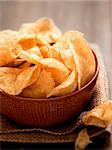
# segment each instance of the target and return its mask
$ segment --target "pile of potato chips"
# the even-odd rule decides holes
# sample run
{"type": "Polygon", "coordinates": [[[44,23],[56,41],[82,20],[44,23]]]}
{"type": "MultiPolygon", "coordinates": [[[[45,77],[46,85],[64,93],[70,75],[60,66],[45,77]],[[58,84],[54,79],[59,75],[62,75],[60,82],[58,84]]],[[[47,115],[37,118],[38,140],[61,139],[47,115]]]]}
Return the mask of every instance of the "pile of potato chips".
{"type": "Polygon", "coordinates": [[[95,72],[95,61],[94,56],[90,47],[86,40],[83,38],[83,34],[77,31],[70,31],[63,33],[59,30],[59,28],[55,25],[51,19],[47,18],[42,18],[33,23],[23,24],[18,31],[6,30],[0,32],[0,90],[12,95],[19,95],[23,97],[42,98],[47,98],[55,96],[59,96],[64,95],[79,89],[91,80],[95,72]]]}

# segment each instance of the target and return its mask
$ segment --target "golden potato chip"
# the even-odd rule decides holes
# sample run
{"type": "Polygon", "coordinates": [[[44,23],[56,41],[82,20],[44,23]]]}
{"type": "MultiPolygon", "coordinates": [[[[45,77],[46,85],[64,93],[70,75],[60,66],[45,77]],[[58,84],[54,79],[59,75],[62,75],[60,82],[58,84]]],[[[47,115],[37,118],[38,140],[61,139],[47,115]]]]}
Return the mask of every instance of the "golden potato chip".
{"type": "Polygon", "coordinates": [[[44,58],[43,57],[40,50],[38,46],[34,46],[33,48],[27,50],[28,53],[32,55],[33,54],[39,56],[40,58],[44,58]]]}
{"type": "MultiPolygon", "coordinates": [[[[61,37],[59,41],[58,39],[58,43],[57,41],[52,47],[52,54],[53,52],[52,57],[56,59],[57,59],[62,62],[70,69],[71,69],[72,65],[75,67],[74,70],[75,68],[76,70],[75,63],[72,52],[71,53],[71,48],[69,40],[67,38],[63,39],[61,37]]],[[[63,36],[64,35],[60,36],[63,37],[63,36]]]]}
{"type": "Polygon", "coordinates": [[[1,90],[7,93],[12,95],[16,95],[20,94],[22,90],[28,86],[29,86],[35,82],[37,78],[40,71],[40,67],[38,66],[32,66],[32,67],[25,69],[14,68],[8,67],[0,67],[0,90],[1,90]]]}
{"type": "Polygon", "coordinates": [[[66,32],[63,34],[62,35],[60,38],[60,40],[65,41],[67,39],[75,39],[76,37],[80,37],[79,38],[84,36],[84,34],[78,31],[71,31],[73,30],[66,32]]]}
{"type": "Polygon", "coordinates": [[[44,46],[40,47],[40,49],[41,53],[44,58],[50,58],[51,56],[51,50],[50,46],[44,46]]]}
{"type": "Polygon", "coordinates": [[[25,88],[33,84],[37,79],[40,73],[41,69],[39,65],[37,66],[33,66],[28,68],[24,70],[17,76],[15,84],[16,84],[16,95],[20,94],[24,88],[25,88]]]}
{"type": "Polygon", "coordinates": [[[95,72],[96,65],[95,63],[95,59],[91,49],[89,45],[85,39],[81,36],[76,36],[76,34],[74,34],[74,39],[73,37],[73,33],[71,39],[69,38],[71,37],[68,38],[72,44],[71,45],[71,49],[73,54],[74,60],[76,64],[78,72],[78,87],[79,89],[84,86],[84,85],[90,81],[93,76],[95,72]]]}
{"type": "Polygon", "coordinates": [[[1,90],[9,94],[15,95],[16,91],[15,93],[15,84],[16,78],[19,73],[21,73],[22,70],[21,70],[17,68],[4,67],[0,67],[0,90],[1,90]]]}
{"type": "Polygon", "coordinates": [[[56,41],[60,38],[59,37],[55,38],[55,34],[51,32],[47,32],[43,33],[38,33],[36,36],[36,43],[39,47],[44,46],[48,46],[54,44],[56,42],[58,42],[56,41]]]}
{"type": "Polygon", "coordinates": [[[22,50],[19,56],[19,57],[25,61],[26,61],[30,62],[28,63],[39,64],[39,59],[41,59],[41,57],[40,57],[34,53],[32,53],[32,54],[27,52],[27,51],[22,50]]]}
{"type": "Polygon", "coordinates": [[[20,31],[19,29],[20,34],[36,34],[36,24],[32,22],[30,23],[26,23],[22,24],[22,26],[20,27],[20,31]]]}
{"type": "Polygon", "coordinates": [[[91,141],[87,132],[87,129],[85,128],[81,130],[78,135],[75,142],[75,150],[84,150],[88,144],[92,143],[92,141],[91,141]]]}
{"type": "Polygon", "coordinates": [[[0,66],[3,66],[8,64],[9,63],[10,63],[16,59],[19,55],[21,51],[22,50],[20,45],[18,45],[15,41],[7,40],[2,40],[4,39],[0,40],[0,66]]]}
{"type": "Polygon", "coordinates": [[[10,63],[12,63],[13,60],[18,57],[20,52],[21,52],[21,46],[18,45],[17,40],[18,36],[18,32],[10,30],[4,30],[0,32],[0,66],[2,66],[6,65],[10,63]]]}
{"type": "Polygon", "coordinates": [[[24,50],[27,50],[35,46],[36,44],[36,40],[35,35],[28,34],[24,34],[19,36],[21,37],[18,39],[18,43],[21,45],[24,50]]]}
{"type": "Polygon", "coordinates": [[[7,39],[5,40],[10,39],[17,40],[19,35],[17,31],[9,30],[2,30],[4,31],[0,31],[0,39],[7,39]]]}
{"type": "Polygon", "coordinates": [[[61,57],[64,63],[67,67],[68,69],[73,70],[77,67],[76,66],[73,56],[73,54],[71,50],[72,49],[70,49],[66,50],[60,51],[61,57]]]}
{"type": "Polygon", "coordinates": [[[52,47],[51,46],[50,52],[51,50],[51,54],[50,57],[58,60],[63,63],[63,61],[59,52],[57,51],[52,47]]]}
{"type": "Polygon", "coordinates": [[[60,96],[73,92],[77,87],[77,74],[75,74],[75,70],[74,72],[73,70],[69,77],[65,80],[59,85],[56,87],[50,90],[48,94],[47,93],[47,98],[53,96],[60,96]]]}
{"type": "Polygon", "coordinates": [[[62,60],[59,52],[55,51],[55,49],[51,46],[43,46],[39,48],[41,49],[40,50],[44,58],[54,58],[62,62],[62,60]]]}
{"type": "Polygon", "coordinates": [[[46,58],[42,59],[38,60],[38,61],[42,66],[44,68],[48,71],[51,72],[56,83],[59,84],[63,82],[69,75],[69,71],[65,65],[59,61],[53,58],[46,58]]]}
{"type": "MultiPolygon", "coordinates": [[[[61,54],[64,53],[63,51],[65,51],[66,54],[67,52],[65,50],[71,49],[73,56],[76,67],[74,68],[78,70],[78,87],[79,89],[85,85],[86,83],[90,81],[93,76],[95,72],[95,66],[96,68],[94,56],[90,47],[86,40],[83,38],[83,34],[77,31],[70,31],[65,33],[61,36],[61,37],[59,41],[55,44],[53,46],[55,50],[60,52],[61,54]]],[[[67,60],[66,63],[68,60],[67,58],[67,60]]]]}
{"type": "Polygon", "coordinates": [[[83,115],[82,120],[83,121],[85,125],[92,125],[104,128],[108,126],[110,124],[112,124],[112,101],[106,101],[101,104],[95,107],[90,111],[89,111],[83,115]]]}
{"type": "Polygon", "coordinates": [[[39,47],[48,45],[53,42],[51,40],[46,33],[38,33],[36,36],[36,43],[39,47]]]}
{"type": "Polygon", "coordinates": [[[26,51],[22,50],[19,56],[22,60],[27,61],[30,63],[36,64],[40,63],[37,61],[43,57],[41,53],[39,48],[36,46],[26,51]]]}
{"type": "Polygon", "coordinates": [[[43,69],[40,74],[37,80],[33,84],[22,91],[21,96],[27,97],[38,98],[42,98],[46,97],[46,96],[50,89],[51,90],[53,87],[54,89],[55,83],[51,73],[43,69]]]}
{"type": "Polygon", "coordinates": [[[70,31],[66,32],[60,36],[59,40],[53,45],[53,48],[58,52],[65,50],[71,49],[70,48],[68,40],[73,39],[76,37],[81,37],[84,35],[80,32],[76,31],[70,31]]]}
{"type": "Polygon", "coordinates": [[[31,55],[24,51],[22,51],[20,57],[20,58],[24,59],[24,60],[34,64],[40,64],[42,68],[43,68],[52,73],[54,79],[57,84],[58,84],[64,81],[69,75],[69,71],[65,65],[59,61],[53,58],[46,58],[42,59],[34,54],[31,55]]]}
{"type": "Polygon", "coordinates": [[[21,34],[22,33],[26,33],[33,34],[42,33],[49,32],[53,34],[54,35],[52,35],[55,40],[61,35],[61,32],[53,22],[50,18],[44,17],[46,18],[42,18],[38,20],[34,23],[27,23],[22,25],[20,29],[21,34]]]}

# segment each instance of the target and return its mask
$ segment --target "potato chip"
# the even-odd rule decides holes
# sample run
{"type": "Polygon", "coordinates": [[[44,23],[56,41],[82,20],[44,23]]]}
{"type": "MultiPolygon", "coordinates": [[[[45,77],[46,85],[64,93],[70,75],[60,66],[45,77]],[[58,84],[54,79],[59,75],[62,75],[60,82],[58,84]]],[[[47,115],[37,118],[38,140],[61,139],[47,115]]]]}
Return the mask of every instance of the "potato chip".
{"type": "Polygon", "coordinates": [[[32,55],[33,54],[39,56],[40,58],[44,58],[43,57],[40,50],[38,46],[34,46],[33,48],[27,50],[28,53],[32,55]]]}
{"type": "Polygon", "coordinates": [[[51,46],[43,46],[39,48],[41,49],[40,50],[44,58],[54,58],[62,62],[62,60],[59,52],[55,51],[55,49],[51,46]]]}
{"type": "Polygon", "coordinates": [[[26,51],[22,50],[19,56],[22,60],[27,61],[30,63],[36,64],[40,63],[37,61],[43,57],[41,53],[39,48],[36,46],[26,51]]]}
{"type": "Polygon", "coordinates": [[[16,93],[15,94],[17,95],[21,93],[23,89],[33,84],[37,79],[40,73],[41,69],[39,65],[37,66],[33,66],[28,68],[24,70],[17,76],[15,84],[16,84],[16,93]]]}
{"type": "Polygon", "coordinates": [[[44,58],[50,58],[51,56],[51,47],[49,46],[44,46],[40,47],[40,49],[41,53],[44,58]]]}
{"type": "Polygon", "coordinates": [[[15,84],[16,78],[19,73],[21,73],[22,70],[21,70],[17,68],[4,67],[0,67],[0,90],[1,90],[9,94],[15,95],[16,91],[15,93],[15,84]]]}
{"type": "Polygon", "coordinates": [[[83,121],[85,125],[92,125],[104,128],[108,126],[110,124],[112,124],[112,102],[110,101],[106,101],[101,104],[97,106],[90,111],[89,111],[83,115],[82,120],[83,121]]]}
{"type": "Polygon", "coordinates": [[[37,98],[41,98],[46,97],[46,96],[50,89],[51,90],[53,87],[54,89],[55,83],[51,73],[43,69],[40,74],[38,78],[35,83],[28,87],[22,91],[21,96],[28,97],[37,98]]]}
{"type": "Polygon", "coordinates": [[[38,60],[38,61],[42,66],[44,68],[48,71],[51,72],[56,83],[59,84],[63,82],[69,75],[69,71],[65,65],[59,61],[53,58],[46,58],[42,59],[38,60]]]}
{"type": "Polygon", "coordinates": [[[38,33],[36,36],[36,42],[37,46],[41,47],[42,46],[49,45],[49,41],[50,42],[48,38],[46,36],[46,32],[45,35],[42,33],[38,33]]]}
{"type": "Polygon", "coordinates": [[[3,66],[8,64],[9,63],[10,63],[16,59],[19,55],[21,51],[22,50],[20,45],[19,45],[14,41],[9,40],[11,39],[7,40],[2,40],[4,39],[0,40],[0,66],[3,66]]]}
{"type": "Polygon", "coordinates": [[[67,39],[72,39],[73,40],[77,37],[81,38],[85,35],[84,34],[78,31],[71,31],[73,30],[66,32],[63,34],[62,35],[60,39],[61,41],[65,41],[67,39]]]}
{"type": "Polygon", "coordinates": [[[67,67],[68,69],[72,70],[76,69],[76,65],[73,57],[73,53],[72,53],[71,49],[66,50],[60,51],[61,57],[64,63],[67,67]]]}
{"type": "MultiPolygon", "coordinates": [[[[68,36],[69,41],[73,44],[71,44],[71,49],[73,54],[74,60],[76,64],[78,72],[78,87],[79,89],[84,86],[84,85],[90,81],[93,76],[95,72],[95,66],[96,68],[94,56],[91,49],[89,45],[85,39],[79,34],[78,36],[77,34],[72,32],[72,36],[71,39],[69,33],[64,34],[66,39],[68,34],[68,36]]],[[[64,37],[63,38],[64,40],[64,37]]]]}
{"type": "Polygon", "coordinates": [[[24,50],[27,50],[35,46],[36,44],[36,40],[35,35],[27,34],[23,34],[22,36],[21,34],[18,40],[18,43],[21,45],[24,50]]]}
{"type": "Polygon", "coordinates": [[[59,38],[58,36],[56,39],[55,34],[48,32],[44,33],[38,33],[36,36],[36,43],[39,47],[44,46],[48,46],[54,44],[59,38]]]}
{"type": "Polygon", "coordinates": [[[22,51],[20,57],[20,58],[24,59],[24,60],[34,64],[40,64],[42,68],[43,68],[52,73],[54,79],[57,84],[58,84],[64,81],[69,75],[69,71],[65,65],[59,61],[53,58],[46,58],[42,59],[39,57],[33,54],[34,55],[31,55],[24,51],[22,51]]]}
{"type": "Polygon", "coordinates": [[[85,128],[81,130],[78,135],[75,142],[75,150],[84,150],[88,144],[92,143],[92,141],[91,141],[87,132],[87,129],[85,128]]]}
{"type": "Polygon", "coordinates": [[[68,78],[61,83],[61,84],[54,88],[50,90],[47,96],[47,98],[53,96],[60,96],[73,92],[77,87],[77,74],[75,74],[75,71],[72,71],[72,72],[68,78]]]}
{"type": "Polygon", "coordinates": [[[27,23],[22,25],[20,29],[20,32],[23,33],[35,34],[40,33],[50,32],[50,35],[52,32],[52,36],[53,36],[55,40],[57,40],[61,34],[61,31],[54,25],[53,21],[49,18],[45,17],[46,18],[42,18],[38,20],[34,23],[27,23]]]}
{"type": "Polygon", "coordinates": [[[10,39],[17,40],[19,35],[18,36],[18,32],[17,31],[9,30],[2,30],[4,31],[0,31],[0,39],[7,39],[5,40],[10,39]]]}
{"type": "Polygon", "coordinates": [[[22,24],[22,26],[20,28],[19,32],[22,34],[36,34],[36,24],[32,22],[30,23],[26,23],[22,24]]]}
{"type": "Polygon", "coordinates": [[[74,60],[74,56],[72,51],[73,47],[71,42],[70,42],[69,38],[65,38],[61,39],[55,44],[53,46],[54,51],[57,52],[56,59],[57,59],[64,63],[68,69],[72,70],[76,70],[77,72],[77,67],[79,66],[76,66],[76,60],[74,60]]]}
{"type": "Polygon", "coordinates": [[[39,59],[41,59],[41,57],[40,57],[34,53],[30,53],[26,51],[22,50],[19,56],[19,57],[25,61],[26,61],[30,62],[28,63],[39,64],[39,59]]]}
{"type": "Polygon", "coordinates": [[[81,37],[84,35],[80,32],[76,31],[70,31],[66,32],[60,36],[59,40],[53,45],[53,47],[55,50],[56,51],[59,53],[61,51],[70,49],[69,43],[67,42],[71,39],[74,39],[76,37],[81,37]]]}
{"type": "Polygon", "coordinates": [[[29,86],[35,82],[37,78],[40,71],[40,67],[38,66],[32,66],[32,67],[25,69],[26,70],[16,68],[6,67],[1,67],[0,70],[0,89],[5,92],[12,95],[16,95],[20,94],[22,90],[28,86],[29,86]]]}
{"type": "Polygon", "coordinates": [[[63,63],[63,61],[59,52],[57,51],[56,51],[52,46],[50,50],[51,52],[51,56],[49,57],[57,59],[58,60],[63,63]]]}
{"type": "MultiPolygon", "coordinates": [[[[68,38],[63,38],[62,40],[62,38],[52,46],[52,50],[53,56],[52,54],[53,58],[57,59],[62,62],[71,70],[76,69],[75,61],[74,60],[73,55],[71,51],[71,43],[70,43],[68,38]],[[74,66],[75,68],[73,68],[74,66]]],[[[63,36],[64,35],[60,36],[63,37],[63,36]]]]}

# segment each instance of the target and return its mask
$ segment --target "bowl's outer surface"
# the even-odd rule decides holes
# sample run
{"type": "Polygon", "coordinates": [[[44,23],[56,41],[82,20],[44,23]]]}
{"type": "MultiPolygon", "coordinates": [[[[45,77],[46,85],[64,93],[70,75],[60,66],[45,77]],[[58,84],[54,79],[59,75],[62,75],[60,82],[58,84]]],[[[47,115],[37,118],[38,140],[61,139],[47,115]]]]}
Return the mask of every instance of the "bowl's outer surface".
{"type": "Polygon", "coordinates": [[[97,78],[99,69],[98,60],[95,53],[93,51],[96,61],[96,72],[94,76],[90,82],[84,87],[80,90],[67,95],[56,98],[46,99],[40,99],[24,98],[17,96],[13,96],[0,92],[0,100],[1,108],[0,110],[2,114],[3,114],[10,119],[15,121],[16,122],[21,124],[33,126],[37,127],[50,126],[56,125],[62,123],[66,121],[78,113],[80,113],[85,105],[89,100],[93,93],[97,78]]]}

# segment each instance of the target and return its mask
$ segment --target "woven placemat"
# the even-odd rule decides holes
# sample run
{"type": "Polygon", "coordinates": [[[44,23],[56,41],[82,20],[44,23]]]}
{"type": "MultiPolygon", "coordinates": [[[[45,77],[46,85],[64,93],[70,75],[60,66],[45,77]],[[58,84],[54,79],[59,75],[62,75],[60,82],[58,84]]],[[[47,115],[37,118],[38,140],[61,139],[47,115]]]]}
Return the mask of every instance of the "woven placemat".
{"type": "MultiPolygon", "coordinates": [[[[76,118],[73,118],[64,124],[60,126],[53,128],[42,129],[38,128],[34,128],[18,125],[12,121],[11,121],[7,119],[3,116],[1,114],[0,125],[0,141],[6,142],[13,142],[32,143],[57,143],[70,142],[74,142],[76,138],[78,130],[83,125],[81,121],[80,116],[76,118]]],[[[102,56],[97,45],[93,44],[92,43],[93,50],[94,48],[99,58],[100,68],[100,70],[94,93],[91,99],[91,100],[83,112],[84,112],[103,102],[104,100],[108,100],[109,98],[108,81],[106,72],[102,57],[102,56]]]]}

